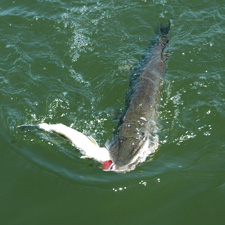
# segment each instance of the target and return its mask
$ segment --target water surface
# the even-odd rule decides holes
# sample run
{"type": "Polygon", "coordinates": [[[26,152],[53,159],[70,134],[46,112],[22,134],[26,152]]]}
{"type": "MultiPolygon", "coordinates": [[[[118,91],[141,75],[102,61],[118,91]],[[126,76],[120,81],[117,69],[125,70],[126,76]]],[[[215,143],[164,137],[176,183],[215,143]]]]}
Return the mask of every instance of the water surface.
{"type": "Polygon", "coordinates": [[[194,224],[199,225],[224,224],[225,174],[224,164],[225,152],[225,84],[224,71],[225,8],[222,1],[184,1],[180,0],[166,1],[116,1],[85,1],[51,0],[11,1],[2,0],[0,8],[1,53],[0,64],[0,74],[1,126],[0,130],[1,152],[0,162],[1,174],[0,201],[1,205],[0,216],[2,224],[12,225],[41,224],[129,224],[194,224]],[[168,20],[172,21],[173,26],[170,33],[170,55],[166,75],[162,85],[160,106],[158,110],[159,148],[156,153],[132,172],[124,174],[104,173],[97,163],[87,159],[81,161],[79,152],[68,142],[60,137],[39,131],[23,134],[17,129],[17,125],[43,122],[50,123],[61,123],[71,126],[87,135],[92,135],[102,147],[112,135],[118,121],[118,117],[125,107],[125,95],[128,85],[130,72],[140,61],[150,43],[156,39],[155,31],[160,23],[168,20]]]}

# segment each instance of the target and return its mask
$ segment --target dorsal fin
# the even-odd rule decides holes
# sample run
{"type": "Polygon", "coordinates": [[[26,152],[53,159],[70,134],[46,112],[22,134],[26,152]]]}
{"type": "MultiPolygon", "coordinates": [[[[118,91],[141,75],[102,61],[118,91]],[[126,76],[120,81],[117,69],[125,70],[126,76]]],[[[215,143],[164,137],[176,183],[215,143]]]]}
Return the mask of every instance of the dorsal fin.
{"type": "Polygon", "coordinates": [[[93,137],[89,136],[88,135],[88,139],[94,144],[99,147],[98,143],[96,141],[93,137]]]}

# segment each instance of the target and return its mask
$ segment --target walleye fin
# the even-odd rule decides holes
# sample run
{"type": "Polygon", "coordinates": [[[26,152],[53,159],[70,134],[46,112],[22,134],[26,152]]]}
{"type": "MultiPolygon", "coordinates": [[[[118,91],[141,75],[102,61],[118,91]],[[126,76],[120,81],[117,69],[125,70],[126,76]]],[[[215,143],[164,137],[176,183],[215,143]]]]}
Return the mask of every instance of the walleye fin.
{"type": "Polygon", "coordinates": [[[17,126],[21,131],[25,133],[30,132],[37,129],[41,129],[38,127],[38,124],[33,124],[35,125],[21,125],[17,126]]]}
{"type": "Polygon", "coordinates": [[[92,136],[88,136],[88,139],[94,144],[99,147],[98,143],[96,141],[92,136]]]}

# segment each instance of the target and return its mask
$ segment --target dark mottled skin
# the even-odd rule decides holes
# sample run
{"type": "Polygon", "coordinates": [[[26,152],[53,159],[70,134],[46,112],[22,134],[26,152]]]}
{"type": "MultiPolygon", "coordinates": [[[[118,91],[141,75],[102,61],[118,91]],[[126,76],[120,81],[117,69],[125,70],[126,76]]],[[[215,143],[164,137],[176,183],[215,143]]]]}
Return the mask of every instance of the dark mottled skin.
{"type": "Polygon", "coordinates": [[[138,77],[130,88],[131,92],[130,100],[128,106],[127,110],[124,116],[118,129],[118,134],[109,148],[110,153],[115,164],[119,166],[124,166],[130,163],[133,158],[141,147],[150,136],[152,128],[154,114],[159,97],[160,93],[160,86],[161,80],[165,73],[166,68],[166,64],[167,58],[165,48],[168,42],[168,38],[169,26],[167,27],[161,27],[159,38],[156,44],[152,47],[150,55],[146,61],[138,77]]]}

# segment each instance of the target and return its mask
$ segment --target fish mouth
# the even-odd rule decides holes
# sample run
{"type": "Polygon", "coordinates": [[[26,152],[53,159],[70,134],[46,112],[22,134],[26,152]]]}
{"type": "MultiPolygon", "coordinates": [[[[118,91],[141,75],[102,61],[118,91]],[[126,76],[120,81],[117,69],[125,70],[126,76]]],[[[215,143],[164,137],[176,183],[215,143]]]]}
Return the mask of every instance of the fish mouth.
{"type": "Polygon", "coordinates": [[[127,154],[123,154],[123,157],[117,157],[115,160],[114,158],[114,163],[118,166],[122,168],[123,167],[124,167],[128,166],[132,164],[136,161],[137,156],[139,155],[139,151],[142,149],[145,144],[147,140],[147,137],[146,137],[136,145],[136,148],[131,151],[128,149],[129,150],[125,149],[121,150],[127,154]]]}
{"type": "Polygon", "coordinates": [[[124,173],[129,172],[135,169],[140,160],[140,156],[139,151],[141,151],[142,150],[145,143],[146,142],[143,142],[140,148],[137,149],[135,153],[131,160],[130,159],[126,165],[123,161],[121,165],[117,163],[119,162],[118,161],[114,162],[111,160],[107,162],[108,167],[107,168],[105,167],[104,169],[104,162],[103,165],[103,170],[106,171],[113,171],[117,173],[124,173]]]}
{"type": "Polygon", "coordinates": [[[104,169],[104,165],[103,168],[103,170],[106,171],[112,171],[118,173],[124,173],[129,172],[135,169],[137,164],[138,164],[138,160],[137,162],[133,162],[127,165],[123,166],[120,166],[116,165],[112,160],[112,162],[109,167],[104,169]]]}
{"type": "Polygon", "coordinates": [[[112,160],[105,162],[105,166],[106,165],[108,166],[104,168],[104,162],[103,165],[103,170],[106,171],[113,171],[117,173],[124,173],[129,172],[135,169],[137,165],[139,162],[143,162],[149,154],[148,149],[149,144],[149,140],[147,138],[144,142],[144,139],[143,142],[140,146],[140,147],[136,153],[128,163],[124,165],[125,164],[119,165],[118,166],[117,161],[115,162],[112,160]]]}

